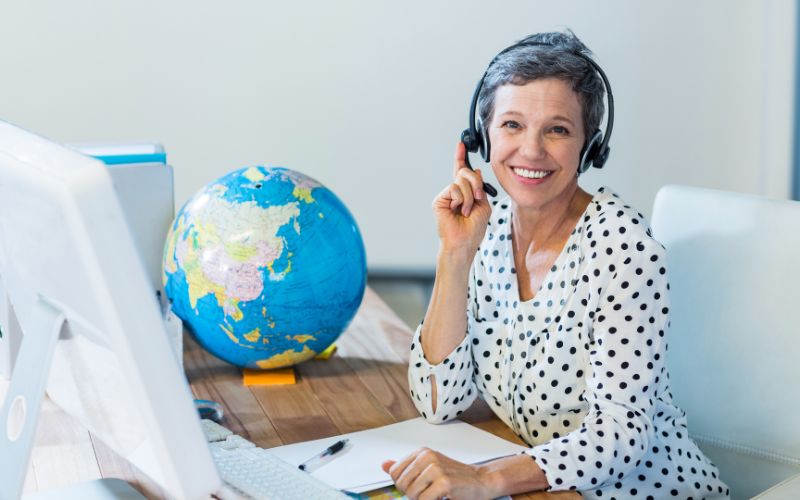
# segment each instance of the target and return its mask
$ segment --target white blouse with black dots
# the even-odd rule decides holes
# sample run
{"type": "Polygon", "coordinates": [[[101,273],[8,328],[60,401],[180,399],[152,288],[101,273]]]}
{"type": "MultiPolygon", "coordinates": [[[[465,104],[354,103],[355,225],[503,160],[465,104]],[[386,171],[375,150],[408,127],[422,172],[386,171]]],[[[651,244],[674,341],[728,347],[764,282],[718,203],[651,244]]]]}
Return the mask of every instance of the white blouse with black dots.
{"type": "Polygon", "coordinates": [[[673,404],[665,362],[669,302],[664,249],[652,236],[644,217],[607,188],[601,188],[591,201],[533,299],[520,301],[511,240],[511,212],[509,198],[495,202],[487,231],[473,263],[468,289],[467,336],[438,366],[427,363],[422,352],[418,328],[411,346],[409,377],[412,398],[421,415],[435,424],[459,416],[479,394],[502,420],[531,447],[527,452],[544,472],[553,490],[578,489],[588,498],[703,498],[728,497],[728,490],[715,467],[688,437],[684,412],[673,404]],[[438,397],[437,411],[431,411],[430,376],[434,374],[438,397]]]}

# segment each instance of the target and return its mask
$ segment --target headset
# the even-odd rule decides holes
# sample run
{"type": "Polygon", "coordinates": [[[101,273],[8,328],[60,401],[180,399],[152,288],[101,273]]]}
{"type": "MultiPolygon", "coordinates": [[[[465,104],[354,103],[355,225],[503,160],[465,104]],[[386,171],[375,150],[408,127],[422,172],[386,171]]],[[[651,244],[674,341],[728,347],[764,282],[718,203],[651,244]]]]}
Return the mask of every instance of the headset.
{"type": "MultiPolygon", "coordinates": [[[[608,144],[613,127],[614,111],[614,102],[610,84],[602,68],[589,56],[579,51],[571,51],[570,53],[579,57],[591,65],[600,77],[605,87],[608,105],[607,120],[604,134],[600,129],[595,130],[581,151],[578,172],[580,174],[588,170],[590,166],[601,169],[607,161],[610,151],[608,144]]],[[[557,46],[546,42],[528,41],[523,40],[504,49],[493,58],[477,85],[472,98],[469,115],[469,127],[462,132],[461,141],[465,144],[467,153],[479,153],[485,162],[489,162],[491,146],[486,128],[477,113],[478,99],[488,72],[500,56],[516,48],[530,46],[540,46],[557,48],[557,46]]],[[[496,190],[490,186],[485,185],[484,189],[492,196],[496,196],[496,190]]],[[[465,159],[467,166],[471,168],[467,154],[465,159]]]]}

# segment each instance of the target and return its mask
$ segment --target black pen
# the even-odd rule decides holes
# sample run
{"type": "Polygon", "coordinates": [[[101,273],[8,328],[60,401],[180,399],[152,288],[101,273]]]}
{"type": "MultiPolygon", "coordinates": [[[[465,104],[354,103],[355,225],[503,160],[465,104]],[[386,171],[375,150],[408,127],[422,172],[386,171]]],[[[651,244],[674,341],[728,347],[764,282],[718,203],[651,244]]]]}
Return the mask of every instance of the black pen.
{"type": "Polygon", "coordinates": [[[317,455],[312,457],[299,465],[298,468],[305,471],[309,471],[314,466],[326,458],[334,455],[342,450],[350,440],[348,439],[343,439],[333,444],[317,455]]]}

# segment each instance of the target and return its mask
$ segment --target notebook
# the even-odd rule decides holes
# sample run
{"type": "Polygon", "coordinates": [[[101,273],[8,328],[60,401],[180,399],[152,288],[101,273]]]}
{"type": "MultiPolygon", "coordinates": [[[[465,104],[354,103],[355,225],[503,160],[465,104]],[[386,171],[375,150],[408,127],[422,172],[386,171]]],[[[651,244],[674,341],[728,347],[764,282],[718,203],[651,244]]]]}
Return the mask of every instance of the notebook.
{"type": "Polygon", "coordinates": [[[390,476],[381,469],[382,462],[389,460],[399,460],[423,446],[440,452],[458,461],[473,464],[522,452],[526,447],[505,440],[471,425],[457,420],[437,425],[428,423],[422,417],[364,431],[272,448],[268,450],[292,465],[299,465],[341,439],[349,439],[347,446],[324,465],[311,472],[314,476],[336,488],[358,493],[393,484],[390,476]]]}

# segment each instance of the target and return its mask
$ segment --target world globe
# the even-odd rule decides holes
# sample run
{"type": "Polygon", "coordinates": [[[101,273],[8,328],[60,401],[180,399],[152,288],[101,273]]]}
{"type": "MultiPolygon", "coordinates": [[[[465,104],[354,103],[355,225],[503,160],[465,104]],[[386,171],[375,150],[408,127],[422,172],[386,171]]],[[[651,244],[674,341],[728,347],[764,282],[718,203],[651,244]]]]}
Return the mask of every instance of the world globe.
{"type": "Polygon", "coordinates": [[[366,257],[363,242],[354,218],[335,194],[309,176],[285,168],[257,166],[234,171],[207,185],[180,209],[170,229],[165,246],[163,263],[165,292],[174,311],[183,321],[200,345],[215,356],[240,367],[268,369],[290,366],[312,358],[332,344],[349,324],[362,300],[366,284],[366,257]]]}

